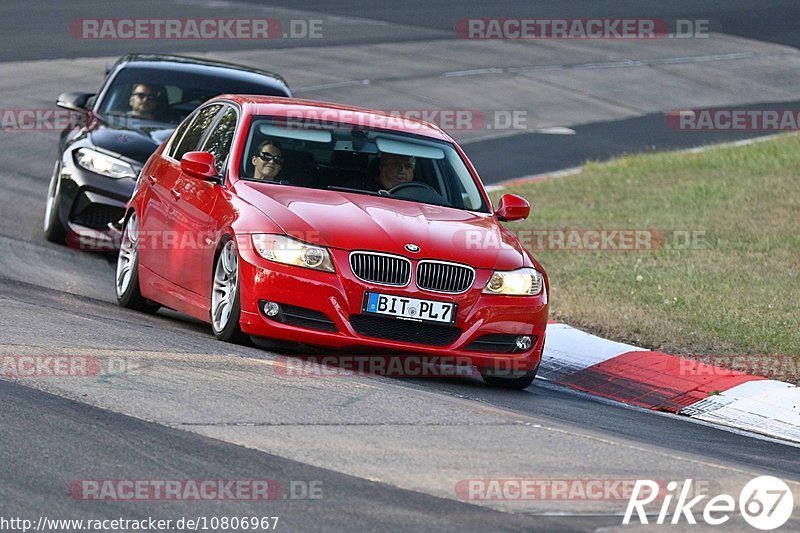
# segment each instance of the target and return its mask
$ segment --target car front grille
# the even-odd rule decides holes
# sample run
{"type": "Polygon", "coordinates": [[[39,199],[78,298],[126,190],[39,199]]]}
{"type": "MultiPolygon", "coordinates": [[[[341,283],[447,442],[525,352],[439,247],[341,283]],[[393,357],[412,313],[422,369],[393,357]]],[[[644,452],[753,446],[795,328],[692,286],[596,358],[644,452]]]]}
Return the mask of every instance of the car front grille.
{"type": "Polygon", "coordinates": [[[369,252],[361,252],[357,251],[350,254],[350,265],[353,272],[359,279],[372,283],[396,286],[403,286],[408,284],[410,280],[411,264],[408,259],[398,256],[369,252]]]}
{"type": "Polygon", "coordinates": [[[439,261],[422,260],[417,266],[416,281],[419,288],[427,290],[448,293],[459,293],[464,292],[472,286],[475,278],[475,271],[470,267],[463,265],[439,261]]]}
{"type": "Polygon", "coordinates": [[[350,315],[350,321],[357,333],[369,337],[434,346],[445,346],[453,343],[462,334],[460,329],[452,326],[422,323],[390,318],[375,317],[367,315],[350,315]]]}

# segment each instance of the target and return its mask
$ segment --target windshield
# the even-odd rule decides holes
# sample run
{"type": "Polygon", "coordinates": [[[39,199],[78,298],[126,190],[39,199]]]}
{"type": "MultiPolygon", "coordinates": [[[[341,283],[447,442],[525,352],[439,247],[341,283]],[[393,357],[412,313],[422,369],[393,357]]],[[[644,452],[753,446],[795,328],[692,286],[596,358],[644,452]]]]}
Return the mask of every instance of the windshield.
{"type": "Polygon", "coordinates": [[[349,125],[327,128],[313,126],[287,127],[285,119],[259,116],[252,120],[239,173],[243,178],[301,187],[377,195],[473,211],[489,212],[477,185],[462,159],[451,143],[411,134],[349,125]]]}
{"type": "Polygon", "coordinates": [[[223,93],[254,94],[274,96],[287,96],[281,90],[270,84],[271,80],[265,79],[264,85],[239,79],[232,73],[229,77],[225,77],[225,69],[219,68],[210,69],[212,73],[190,73],[150,67],[128,66],[118,72],[98,106],[99,114],[113,121],[117,116],[136,121],[177,125],[195,109],[209,99],[223,93]]]}

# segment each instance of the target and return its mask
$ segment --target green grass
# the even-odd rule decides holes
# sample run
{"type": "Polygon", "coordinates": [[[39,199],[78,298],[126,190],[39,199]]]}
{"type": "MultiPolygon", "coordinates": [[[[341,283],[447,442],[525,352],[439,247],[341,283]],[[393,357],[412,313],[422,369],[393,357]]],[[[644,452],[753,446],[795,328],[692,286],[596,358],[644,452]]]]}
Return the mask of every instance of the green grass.
{"type": "MultiPolygon", "coordinates": [[[[606,251],[532,250],[551,278],[551,317],[604,336],[667,352],[688,355],[727,355],[800,356],[800,136],[794,134],[741,147],[719,147],[700,153],[657,153],[619,158],[603,164],[588,163],[580,174],[504,189],[493,196],[508,192],[524,195],[534,206],[528,220],[508,225],[513,230],[589,228],[593,229],[658,229],[666,236],[666,246],[644,251],[606,251]],[[675,241],[673,230],[698,231],[703,239],[687,249],[675,241]]],[[[781,377],[797,382],[798,375],[781,377]]]]}

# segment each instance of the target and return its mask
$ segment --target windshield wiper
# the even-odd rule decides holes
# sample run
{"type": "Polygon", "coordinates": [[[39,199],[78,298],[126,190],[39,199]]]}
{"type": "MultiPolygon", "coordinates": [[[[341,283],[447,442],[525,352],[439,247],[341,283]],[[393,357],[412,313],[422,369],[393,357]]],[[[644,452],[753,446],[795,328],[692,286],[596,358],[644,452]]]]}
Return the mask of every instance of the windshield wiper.
{"type": "Polygon", "coordinates": [[[382,190],[378,192],[361,189],[345,187],[335,186],[328,186],[327,189],[332,190],[344,192],[350,192],[375,196],[386,197],[392,196],[386,190],[382,190]]]}
{"type": "Polygon", "coordinates": [[[386,190],[382,190],[378,192],[352,188],[335,186],[328,186],[327,189],[345,192],[350,192],[375,196],[392,198],[398,200],[409,201],[423,204],[449,208],[460,209],[453,205],[444,203],[421,201],[409,198],[397,197],[393,196],[386,190]]]}
{"type": "Polygon", "coordinates": [[[284,180],[264,180],[256,178],[246,177],[241,178],[248,182],[261,183],[271,184],[278,185],[291,185],[290,181],[284,180]]]}

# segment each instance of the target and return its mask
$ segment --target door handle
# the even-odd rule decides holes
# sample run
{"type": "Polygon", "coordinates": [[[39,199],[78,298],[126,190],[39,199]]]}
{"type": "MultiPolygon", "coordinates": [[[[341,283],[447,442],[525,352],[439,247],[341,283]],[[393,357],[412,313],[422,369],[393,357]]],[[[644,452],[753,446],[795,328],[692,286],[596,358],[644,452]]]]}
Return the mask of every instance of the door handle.
{"type": "Polygon", "coordinates": [[[179,200],[181,198],[181,194],[178,190],[174,189],[171,189],[170,191],[175,200],[179,200]]]}
{"type": "Polygon", "coordinates": [[[158,182],[157,181],[156,177],[151,175],[146,177],[147,181],[152,185],[154,185],[158,182]]]}

